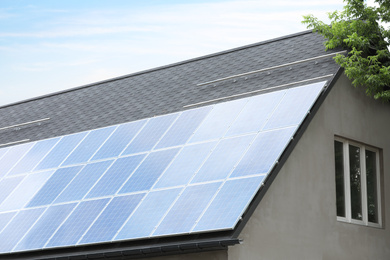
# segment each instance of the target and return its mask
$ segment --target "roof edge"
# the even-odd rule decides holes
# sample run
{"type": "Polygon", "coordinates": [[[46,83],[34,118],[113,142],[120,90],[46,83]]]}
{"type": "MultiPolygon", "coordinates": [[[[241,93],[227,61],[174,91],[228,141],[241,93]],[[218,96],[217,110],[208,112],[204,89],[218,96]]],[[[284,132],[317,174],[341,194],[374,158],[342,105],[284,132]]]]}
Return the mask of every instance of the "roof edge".
{"type": "Polygon", "coordinates": [[[65,93],[74,91],[85,88],[92,87],[98,85],[115,81],[148,73],[177,66],[196,61],[230,53],[233,52],[242,50],[253,47],[267,44],[300,36],[314,32],[311,29],[307,30],[291,34],[263,41],[234,48],[194,58],[166,65],[160,66],[154,68],[128,74],[108,79],[87,84],[75,87],[42,95],[14,102],[0,106],[0,109],[33,101],[65,93]]]}

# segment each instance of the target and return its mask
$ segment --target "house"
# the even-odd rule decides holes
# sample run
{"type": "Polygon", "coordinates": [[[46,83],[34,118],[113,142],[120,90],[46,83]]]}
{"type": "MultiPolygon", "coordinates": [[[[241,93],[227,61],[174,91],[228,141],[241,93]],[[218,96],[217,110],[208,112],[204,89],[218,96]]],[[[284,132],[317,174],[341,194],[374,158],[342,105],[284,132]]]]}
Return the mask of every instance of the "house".
{"type": "Polygon", "coordinates": [[[390,221],[389,197],[390,139],[390,105],[364,96],[364,91],[354,88],[332,58],[337,54],[345,54],[344,49],[325,51],[322,37],[308,31],[68,90],[0,107],[0,259],[7,259],[223,259],[390,259],[390,231],[386,224],[390,221]]]}

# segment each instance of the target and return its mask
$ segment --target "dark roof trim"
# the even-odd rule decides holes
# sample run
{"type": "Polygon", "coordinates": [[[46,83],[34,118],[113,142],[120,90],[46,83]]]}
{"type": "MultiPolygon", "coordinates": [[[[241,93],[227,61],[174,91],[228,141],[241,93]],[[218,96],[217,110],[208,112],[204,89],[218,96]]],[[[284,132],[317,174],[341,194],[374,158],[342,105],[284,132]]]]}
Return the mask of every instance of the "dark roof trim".
{"type": "Polygon", "coordinates": [[[142,258],[147,257],[172,255],[221,250],[227,250],[228,245],[229,246],[235,245],[240,243],[239,239],[229,238],[225,238],[196,240],[178,243],[153,243],[149,246],[126,246],[126,243],[118,246],[114,243],[91,246],[63,248],[62,249],[40,250],[32,251],[28,252],[14,253],[7,255],[1,255],[2,259],[22,259],[59,260],[65,259],[69,260],[90,259],[107,259],[112,260],[142,258]]]}
{"type": "Polygon", "coordinates": [[[154,68],[117,77],[84,85],[60,91],[55,92],[40,96],[19,101],[4,105],[0,106],[0,109],[3,108],[12,106],[24,103],[49,97],[74,91],[85,88],[92,87],[97,85],[111,82],[119,80],[152,72],[168,68],[177,66],[196,61],[213,57],[226,54],[237,51],[253,47],[267,44],[307,34],[312,33],[312,30],[308,30],[288,35],[268,40],[235,48],[195,58],[175,63],[154,68]]]}
{"type": "Polygon", "coordinates": [[[318,99],[311,109],[309,114],[308,114],[295,134],[293,140],[291,140],[289,144],[281,156],[278,162],[271,171],[261,188],[252,201],[250,205],[247,210],[242,217],[242,218],[233,231],[231,235],[232,238],[238,238],[238,237],[242,231],[264,196],[286,161],[289,157],[299,140],[302,136],[309,125],[311,121],[333,87],[337,80],[342,74],[345,71],[340,67],[337,72],[327,85],[324,91],[320,95],[318,99]]]}

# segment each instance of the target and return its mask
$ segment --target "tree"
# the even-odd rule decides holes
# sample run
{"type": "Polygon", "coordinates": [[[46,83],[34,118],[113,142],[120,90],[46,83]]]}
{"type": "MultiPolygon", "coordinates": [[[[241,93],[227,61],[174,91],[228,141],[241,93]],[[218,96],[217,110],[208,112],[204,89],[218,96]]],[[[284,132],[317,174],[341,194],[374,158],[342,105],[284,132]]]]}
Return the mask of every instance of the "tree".
{"type": "Polygon", "coordinates": [[[344,0],[345,5],[342,11],[336,11],[327,14],[330,20],[330,25],[323,22],[311,15],[304,16],[302,23],[307,24],[307,27],[312,29],[322,35],[327,39],[325,45],[326,49],[333,49],[339,47],[346,48],[349,52],[347,56],[339,55],[335,56],[335,60],[340,66],[344,68],[345,73],[352,81],[353,85],[357,87],[361,86],[365,87],[367,95],[372,96],[376,99],[381,99],[386,101],[390,101],[390,53],[388,48],[390,44],[390,29],[381,25],[390,22],[390,0],[375,0],[378,6],[374,7],[368,6],[364,0],[344,0]]]}

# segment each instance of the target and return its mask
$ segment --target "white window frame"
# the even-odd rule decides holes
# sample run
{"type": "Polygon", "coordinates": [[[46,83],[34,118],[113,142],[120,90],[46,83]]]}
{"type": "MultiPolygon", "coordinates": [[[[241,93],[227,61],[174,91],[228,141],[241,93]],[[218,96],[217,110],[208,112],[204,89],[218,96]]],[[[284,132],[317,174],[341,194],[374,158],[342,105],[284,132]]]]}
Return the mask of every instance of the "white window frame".
{"type": "Polygon", "coordinates": [[[382,218],[381,199],[381,195],[380,160],[380,154],[379,149],[364,144],[349,140],[338,137],[335,137],[335,141],[337,141],[343,144],[343,155],[344,177],[344,189],[345,211],[345,217],[337,216],[337,220],[339,221],[351,223],[373,227],[380,228],[382,227],[382,218]],[[361,192],[362,214],[362,220],[352,219],[351,214],[351,204],[350,175],[349,152],[349,144],[360,148],[361,176],[361,192]],[[366,166],[366,150],[376,153],[376,184],[378,215],[378,223],[368,222],[367,195],[367,189],[366,166]]]}

